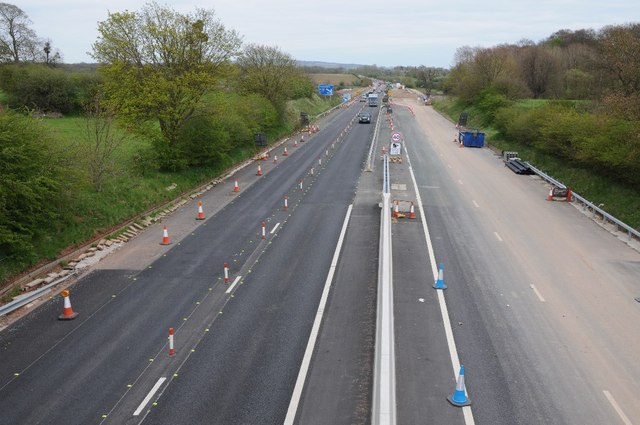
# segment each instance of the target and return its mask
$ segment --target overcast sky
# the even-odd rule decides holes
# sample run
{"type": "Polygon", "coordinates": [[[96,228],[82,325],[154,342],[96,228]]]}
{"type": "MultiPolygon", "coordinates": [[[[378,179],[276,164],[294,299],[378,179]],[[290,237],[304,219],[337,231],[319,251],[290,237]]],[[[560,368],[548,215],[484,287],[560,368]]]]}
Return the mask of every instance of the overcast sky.
{"type": "MultiPolygon", "coordinates": [[[[232,0],[202,1],[175,0],[170,2],[158,1],[182,12],[191,12],[197,7],[214,9],[221,22],[229,29],[235,29],[247,43],[258,43],[277,47],[299,60],[390,66],[402,65],[451,67],[456,49],[463,46],[489,47],[504,43],[515,43],[524,38],[538,42],[560,29],[600,29],[606,25],[640,22],[640,0],[404,0],[232,0]]],[[[38,36],[51,39],[53,46],[61,50],[65,63],[93,62],[88,53],[97,37],[97,22],[107,20],[108,12],[137,11],[147,2],[143,0],[0,0],[18,6],[27,13],[38,36]]]]}

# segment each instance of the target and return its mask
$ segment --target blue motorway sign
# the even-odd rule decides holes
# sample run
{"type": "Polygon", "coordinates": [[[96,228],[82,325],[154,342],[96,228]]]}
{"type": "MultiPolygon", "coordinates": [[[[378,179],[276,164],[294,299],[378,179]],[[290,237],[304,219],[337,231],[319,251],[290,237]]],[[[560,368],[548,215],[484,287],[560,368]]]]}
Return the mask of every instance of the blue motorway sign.
{"type": "Polygon", "coordinates": [[[320,95],[331,96],[333,95],[333,91],[334,87],[333,85],[324,84],[320,84],[319,86],[318,84],[318,91],[320,95]]]}

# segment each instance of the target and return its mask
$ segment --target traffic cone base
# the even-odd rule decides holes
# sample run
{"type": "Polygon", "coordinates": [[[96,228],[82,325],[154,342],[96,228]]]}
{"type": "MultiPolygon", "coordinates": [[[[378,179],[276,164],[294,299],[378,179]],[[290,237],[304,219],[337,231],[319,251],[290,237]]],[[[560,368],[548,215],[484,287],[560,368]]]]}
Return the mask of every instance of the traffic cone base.
{"type": "Polygon", "coordinates": [[[63,313],[59,316],[58,317],[59,320],[71,320],[78,316],[78,313],[73,311],[70,301],[69,296],[69,291],[65,290],[60,294],[64,297],[64,304],[63,313]]]}
{"type": "Polygon", "coordinates": [[[447,399],[451,404],[457,407],[462,407],[471,405],[471,401],[465,394],[463,390],[460,394],[457,390],[452,395],[448,396],[447,399]]]}

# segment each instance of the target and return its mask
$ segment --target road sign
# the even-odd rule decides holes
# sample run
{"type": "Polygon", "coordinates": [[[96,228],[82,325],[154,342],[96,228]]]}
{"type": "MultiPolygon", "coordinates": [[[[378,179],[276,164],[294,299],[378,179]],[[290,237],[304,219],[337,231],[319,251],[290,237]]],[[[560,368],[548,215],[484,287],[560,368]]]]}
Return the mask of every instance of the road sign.
{"type": "Polygon", "coordinates": [[[393,132],[391,135],[391,140],[394,142],[398,142],[402,141],[402,134],[399,132],[393,132]]]}
{"type": "Polygon", "coordinates": [[[328,96],[332,96],[333,94],[334,86],[332,85],[325,84],[322,84],[318,85],[318,93],[321,95],[328,96]]]}

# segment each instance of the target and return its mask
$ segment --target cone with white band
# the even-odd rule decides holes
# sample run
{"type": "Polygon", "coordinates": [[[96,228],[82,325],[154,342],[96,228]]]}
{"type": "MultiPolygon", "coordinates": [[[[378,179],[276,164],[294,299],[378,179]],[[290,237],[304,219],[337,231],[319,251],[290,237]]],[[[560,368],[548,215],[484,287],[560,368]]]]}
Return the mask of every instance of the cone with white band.
{"type": "Polygon", "coordinates": [[[70,301],[69,294],[69,290],[63,290],[61,293],[64,299],[64,303],[63,312],[58,318],[60,320],[71,320],[77,317],[78,313],[73,311],[70,301]]]}
{"type": "Polygon", "coordinates": [[[198,201],[198,210],[196,218],[196,220],[204,220],[205,218],[202,205],[202,201],[198,201]]]}
{"type": "Polygon", "coordinates": [[[164,224],[163,231],[163,236],[162,240],[161,245],[168,245],[171,243],[169,237],[168,233],[167,226],[168,225],[164,224]]]}
{"type": "Polygon", "coordinates": [[[454,393],[446,399],[453,405],[458,407],[462,407],[471,405],[471,401],[466,394],[466,390],[464,376],[464,365],[461,365],[459,374],[454,393]]]}
{"type": "Polygon", "coordinates": [[[174,344],[174,330],[173,328],[169,328],[169,355],[170,357],[175,355],[174,344]]]}
{"type": "Polygon", "coordinates": [[[438,289],[446,289],[447,287],[444,281],[443,273],[444,271],[444,267],[442,263],[440,263],[439,266],[438,277],[433,286],[433,288],[438,289]]]}
{"type": "Polygon", "coordinates": [[[238,180],[235,180],[234,185],[233,193],[234,192],[236,193],[240,191],[238,183],[238,180]]]}

